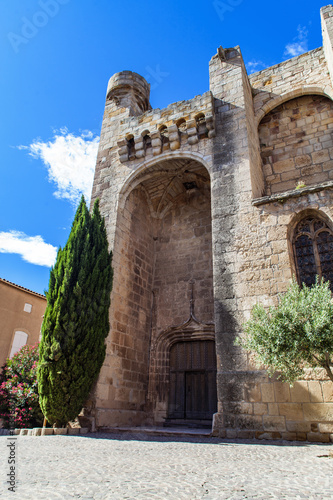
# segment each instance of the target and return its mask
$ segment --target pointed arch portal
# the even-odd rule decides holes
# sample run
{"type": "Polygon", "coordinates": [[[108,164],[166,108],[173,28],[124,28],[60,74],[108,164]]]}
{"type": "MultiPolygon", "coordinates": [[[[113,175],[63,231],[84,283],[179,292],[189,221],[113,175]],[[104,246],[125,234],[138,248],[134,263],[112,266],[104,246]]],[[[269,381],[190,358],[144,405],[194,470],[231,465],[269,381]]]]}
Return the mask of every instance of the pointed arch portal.
{"type": "Polygon", "coordinates": [[[110,354],[118,360],[110,364],[110,374],[112,381],[112,404],[123,411],[141,411],[145,422],[149,418],[156,423],[161,423],[177,411],[172,409],[180,393],[174,382],[183,379],[183,391],[187,390],[187,399],[183,400],[183,418],[211,418],[216,409],[216,358],[215,354],[211,213],[210,176],[205,166],[195,159],[182,157],[161,160],[139,171],[126,186],[120,197],[114,249],[114,278],[110,354]],[[194,316],[194,300],[196,305],[196,314],[199,319],[194,316]]]}

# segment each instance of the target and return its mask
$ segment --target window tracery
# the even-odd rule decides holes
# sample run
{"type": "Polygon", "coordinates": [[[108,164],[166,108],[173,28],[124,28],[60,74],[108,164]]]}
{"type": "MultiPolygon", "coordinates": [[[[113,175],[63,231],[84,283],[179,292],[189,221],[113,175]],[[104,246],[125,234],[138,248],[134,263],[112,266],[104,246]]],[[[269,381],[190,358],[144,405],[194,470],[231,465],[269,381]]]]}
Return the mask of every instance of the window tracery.
{"type": "Polygon", "coordinates": [[[323,220],[315,216],[308,216],[300,221],[296,227],[294,235],[294,239],[293,243],[296,267],[299,283],[304,283],[308,286],[314,285],[316,279],[316,275],[330,281],[330,286],[333,293],[333,232],[323,220]]]}

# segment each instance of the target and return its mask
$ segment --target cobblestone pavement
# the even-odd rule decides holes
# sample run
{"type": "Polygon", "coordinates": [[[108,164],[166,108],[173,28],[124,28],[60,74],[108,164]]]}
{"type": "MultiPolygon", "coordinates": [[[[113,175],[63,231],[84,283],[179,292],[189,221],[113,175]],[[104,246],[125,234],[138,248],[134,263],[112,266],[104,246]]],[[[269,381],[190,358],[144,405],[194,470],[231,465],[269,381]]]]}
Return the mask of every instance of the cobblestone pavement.
{"type": "Polygon", "coordinates": [[[189,500],[294,499],[333,499],[333,458],[329,458],[333,447],[322,444],[279,442],[267,441],[261,442],[221,440],[214,438],[182,437],[159,437],[140,434],[129,435],[109,434],[89,434],[85,436],[17,436],[17,485],[15,493],[7,490],[9,436],[0,436],[0,456],[1,464],[0,499],[47,500],[70,499],[93,500],[158,499],[189,500]]]}

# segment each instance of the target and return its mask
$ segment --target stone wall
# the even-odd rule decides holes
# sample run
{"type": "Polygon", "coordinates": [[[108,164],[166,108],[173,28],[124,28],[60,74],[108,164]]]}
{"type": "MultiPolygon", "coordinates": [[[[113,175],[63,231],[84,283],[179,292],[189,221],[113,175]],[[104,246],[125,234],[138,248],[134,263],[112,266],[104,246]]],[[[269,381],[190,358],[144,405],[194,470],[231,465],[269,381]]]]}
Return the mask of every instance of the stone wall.
{"type": "Polygon", "coordinates": [[[104,412],[100,419],[99,425],[114,424],[128,420],[133,424],[140,422],[142,418],[141,412],[144,408],[148,382],[148,363],[150,343],[150,332],[152,289],[154,260],[154,226],[151,222],[149,209],[145,195],[140,189],[134,189],[130,195],[123,210],[118,216],[117,230],[113,258],[113,266],[115,271],[113,289],[111,299],[111,327],[106,360],[107,369],[103,369],[98,386],[98,398],[95,404],[108,408],[112,407],[112,411],[104,412]]]}
{"type": "Polygon", "coordinates": [[[254,112],[258,124],[264,115],[283,102],[302,95],[309,94],[322,94],[333,98],[332,87],[327,64],[324,53],[323,48],[318,48],[249,76],[249,80],[252,88],[254,112]]]}
{"type": "Polygon", "coordinates": [[[35,345],[39,340],[41,327],[45,310],[47,304],[46,297],[15,284],[0,278],[0,368],[4,364],[6,360],[10,355],[16,332],[24,332],[27,336],[26,344],[30,345],[35,345]]]}
{"type": "Polygon", "coordinates": [[[204,323],[214,320],[212,276],[211,220],[210,207],[210,195],[209,186],[206,195],[198,189],[194,189],[190,192],[184,193],[182,198],[166,215],[161,221],[158,229],[156,243],[156,258],[154,284],[156,318],[154,328],[156,335],[172,325],[179,325],[188,319],[190,309],[191,291],[190,282],[194,280],[195,308],[195,315],[204,323]]]}
{"type": "Polygon", "coordinates": [[[316,95],[309,95],[287,101],[270,111],[260,122],[259,129],[261,152],[265,177],[266,191],[268,195],[293,189],[299,184],[308,186],[326,181],[332,180],[333,170],[332,172],[333,144],[332,132],[333,124],[333,105],[331,100],[325,97],[316,95]]]}

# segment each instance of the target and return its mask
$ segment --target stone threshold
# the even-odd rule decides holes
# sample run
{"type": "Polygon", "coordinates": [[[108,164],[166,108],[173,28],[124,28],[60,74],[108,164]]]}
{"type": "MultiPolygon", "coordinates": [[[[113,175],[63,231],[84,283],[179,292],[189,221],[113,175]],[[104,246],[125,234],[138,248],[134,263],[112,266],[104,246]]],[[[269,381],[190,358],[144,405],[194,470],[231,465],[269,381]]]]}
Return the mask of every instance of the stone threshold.
{"type": "MultiPolygon", "coordinates": [[[[97,433],[124,434],[142,434],[166,437],[170,436],[187,437],[211,437],[212,433],[210,429],[204,428],[194,428],[174,427],[170,428],[160,427],[103,427],[98,429],[97,433]]],[[[60,435],[84,435],[89,432],[89,428],[34,428],[30,429],[0,429],[0,435],[13,436],[13,435],[28,436],[60,435]]]]}
{"type": "Polygon", "coordinates": [[[296,189],[289,191],[272,195],[254,199],[252,201],[252,206],[259,206],[265,204],[273,203],[275,202],[284,203],[287,199],[292,198],[296,198],[305,195],[320,191],[327,189],[333,188],[333,181],[327,181],[327,182],[316,184],[312,186],[296,189]]]}
{"type": "Polygon", "coordinates": [[[136,434],[146,434],[150,435],[166,437],[170,436],[187,437],[212,437],[212,430],[205,428],[194,428],[174,427],[170,428],[162,427],[103,427],[99,428],[97,432],[112,433],[117,434],[121,433],[136,434]]]}

